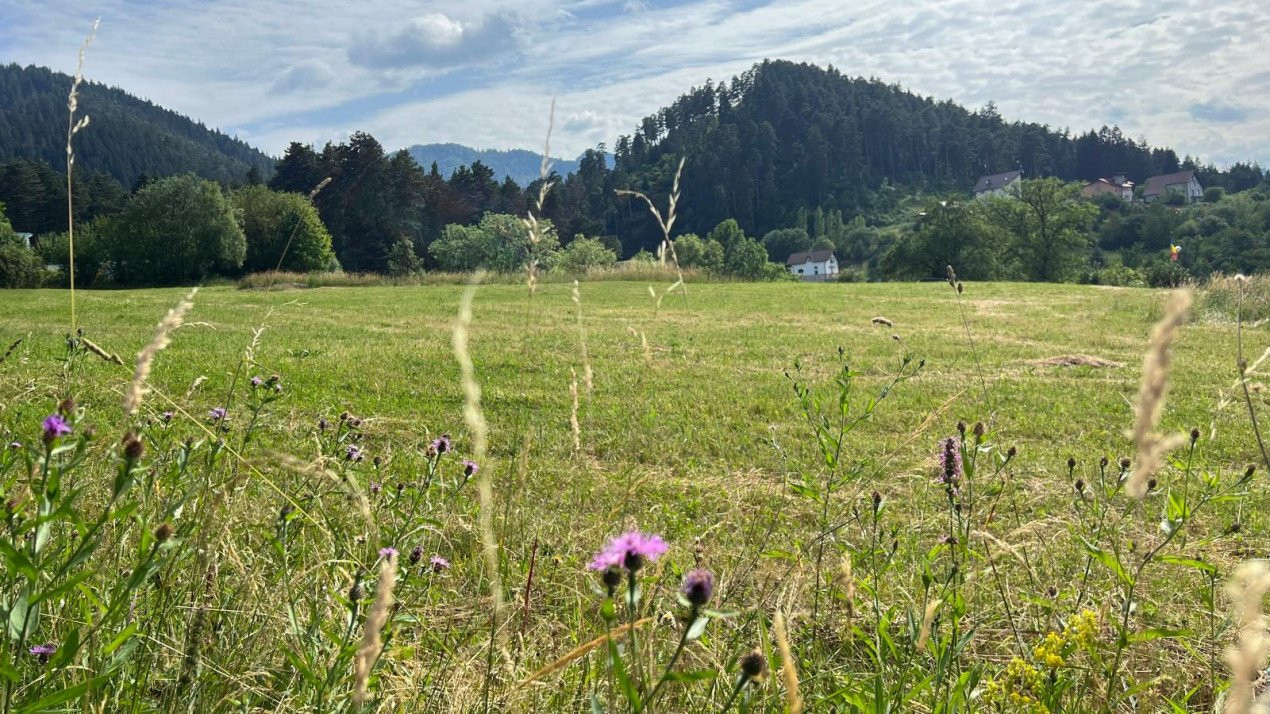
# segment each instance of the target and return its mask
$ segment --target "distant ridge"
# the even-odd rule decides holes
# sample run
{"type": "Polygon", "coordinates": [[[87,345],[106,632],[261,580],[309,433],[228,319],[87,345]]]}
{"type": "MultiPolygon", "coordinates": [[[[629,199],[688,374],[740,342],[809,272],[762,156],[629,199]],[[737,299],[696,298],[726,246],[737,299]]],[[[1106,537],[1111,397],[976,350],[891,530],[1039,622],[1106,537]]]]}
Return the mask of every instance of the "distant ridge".
{"type": "MultiPolygon", "coordinates": [[[[75,137],[77,169],[90,173],[105,173],[129,187],[143,174],[153,177],[190,172],[216,181],[241,182],[253,167],[266,179],[273,173],[274,159],[244,142],[115,87],[87,82],[80,89],[80,112],[91,117],[91,125],[75,137]]],[[[64,169],[68,93],[73,77],[41,67],[0,64],[0,161],[17,158],[39,160],[64,169]]]]}
{"type": "MultiPolygon", "coordinates": [[[[522,149],[503,150],[487,149],[480,150],[454,143],[434,143],[411,146],[407,150],[420,166],[428,170],[434,161],[441,175],[447,179],[459,166],[467,166],[478,160],[493,169],[495,178],[501,180],[508,175],[522,188],[540,177],[541,153],[522,149]]],[[[552,158],[551,169],[563,177],[577,170],[579,161],[552,158]]]]}

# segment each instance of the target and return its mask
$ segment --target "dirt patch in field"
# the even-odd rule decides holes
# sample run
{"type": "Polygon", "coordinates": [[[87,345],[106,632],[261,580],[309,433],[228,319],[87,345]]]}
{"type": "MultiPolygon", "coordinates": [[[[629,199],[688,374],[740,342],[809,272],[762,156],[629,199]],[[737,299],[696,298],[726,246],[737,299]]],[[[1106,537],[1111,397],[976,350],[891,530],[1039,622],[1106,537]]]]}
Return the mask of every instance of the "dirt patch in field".
{"type": "Polygon", "coordinates": [[[1115,368],[1124,366],[1122,363],[1091,355],[1081,354],[1067,354],[1044,359],[1028,361],[1031,365],[1051,367],[1080,367],[1115,368]]]}

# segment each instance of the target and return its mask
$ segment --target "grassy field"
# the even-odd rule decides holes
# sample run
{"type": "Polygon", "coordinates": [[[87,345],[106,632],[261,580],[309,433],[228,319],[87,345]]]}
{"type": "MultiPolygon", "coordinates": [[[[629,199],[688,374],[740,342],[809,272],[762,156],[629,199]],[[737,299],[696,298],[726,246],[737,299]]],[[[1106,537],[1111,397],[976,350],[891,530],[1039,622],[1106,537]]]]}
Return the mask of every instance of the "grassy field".
{"type": "MultiPolygon", "coordinates": [[[[1152,290],[1029,284],[972,284],[961,297],[946,284],[694,284],[657,302],[641,282],[605,282],[581,285],[582,342],[570,285],[486,286],[477,291],[469,342],[491,444],[480,474],[492,484],[492,527],[504,608],[491,636],[492,582],[482,560],[478,497],[454,460],[430,458],[426,446],[441,433],[453,434],[456,457],[473,455],[451,336],[462,286],[266,290],[204,289],[152,369],[142,417],[128,421],[120,411],[135,355],[185,290],[81,292],[78,317],[88,339],[123,357],[124,367],[84,354],[67,363],[65,291],[0,292],[0,347],[22,339],[0,366],[0,436],[38,446],[40,420],[73,395],[75,435],[97,430],[68,482],[81,489],[80,521],[104,511],[120,435],[148,419],[136,510],[110,521],[76,588],[46,600],[38,634],[20,631],[5,697],[15,708],[82,684],[72,698],[106,710],[354,710],[354,659],[385,547],[442,555],[454,565],[442,573],[404,567],[366,707],[383,711],[624,710],[601,646],[528,683],[528,676],[605,632],[598,579],[584,567],[606,539],[631,526],[663,535],[671,550],[645,573],[640,640],[621,649],[628,668],[661,671],[679,639],[674,592],[682,572],[701,564],[717,577],[713,605],[736,616],[715,619],[676,663],[696,681],[672,681],[644,711],[718,711],[732,693],[740,656],[756,646],[780,669],[770,632],[775,612],[787,619],[803,697],[811,711],[1116,711],[1211,710],[1229,679],[1220,652],[1233,636],[1221,587],[1240,558],[1265,556],[1265,489],[1259,479],[1206,501],[1205,473],[1230,483],[1260,456],[1237,381],[1235,324],[1198,304],[1178,338],[1161,431],[1201,431],[1192,458],[1182,445],[1141,504],[1116,489],[1148,339],[1166,295],[1152,290]],[[793,378],[833,398],[842,362],[850,366],[854,409],[918,363],[844,440],[838,465],[828,468],[793,388],[793,378]],[[953,512],[938,473],[938,440],[957,434],[957,421],[986,424],[981,449],[967,437],[964,511],[953,512]],[[34,641],[64,642],[74,632],[76,653],[55,672],[17,649],[34,641]],[[277,374],[286,389],[253,420],[249,376],[277,374]],[[153,579],[133,584],[128,574],[147,547],[155,548],[153,579]],[[1062,666],[1048,667],[1039,646],[1050,632],[1065,643],[1062,666]],[[137,533],[167,521],[177,534],[161,548],[137,533]],[[1064,634],[1085,610],[1096,621],[1094,636],[1064,634]],[[362,420],[354,435],[333,427],[342,411],[362,420]],[[365,604],[349,603],[348,589],[364,579],[365,604]],[[105,592],[127,600],[128,616],[112,610],[105,592]],[[228,407],[228,421],[208,425],[214,407],[228,407]],[[365,461],[342,459],[351,443],[364,451],[365,461]],[[577,432],[570,427],[577,379],[577,432]],[[128,643],[110,650],[110,630],[128,643]]],[[[40,463],[9,457],[5,491],[36,509],[40,463]]],[[[775,676],[737,699],[754,712],[789,708],[789,682],[775,676]]],[[[89,527],[71,518],[49,540],[70,554],[89,527]]],[[[14,544],[40,521],[20,505],[9,507],[14,544]]],[[[13,604],[27,581],[11,559],[5,592],[13,638],[13,604]]],[[[1268,344],[1264,326],[1243,334],[1251,360],[1268,344]]],[[[58,570],[35,590],[69,576],[58,570]]]]}

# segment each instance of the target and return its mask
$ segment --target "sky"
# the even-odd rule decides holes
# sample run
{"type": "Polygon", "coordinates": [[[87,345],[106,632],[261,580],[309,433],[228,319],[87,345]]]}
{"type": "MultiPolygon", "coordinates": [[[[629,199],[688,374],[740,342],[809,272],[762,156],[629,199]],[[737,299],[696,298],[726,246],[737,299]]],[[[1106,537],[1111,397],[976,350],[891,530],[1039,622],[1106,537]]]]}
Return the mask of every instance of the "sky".
{"type": "Polygon", "coordinates": [[[804,61],[901,85],[917,93],[978,108],[993,100],[1003,117],[1080,131],[1117,123],[1126,134],[1222,165],[1253,160],[1270,167],[1270,0],[1244,0],[392,0],[0,0],[0,61],[42,65],[73,73],[78,47],[97,16],[102,23],[86,60],[85,77],[116,86],[214,126],[278,156],[291,141],[321,144],[367,130],[391,150],[418,143],[453,142],[480,148],[541,148],[555,98],[551,154],[569,157],[633,131],[640,120],[707,79],[726,80],[765,58],[804,61]]]}

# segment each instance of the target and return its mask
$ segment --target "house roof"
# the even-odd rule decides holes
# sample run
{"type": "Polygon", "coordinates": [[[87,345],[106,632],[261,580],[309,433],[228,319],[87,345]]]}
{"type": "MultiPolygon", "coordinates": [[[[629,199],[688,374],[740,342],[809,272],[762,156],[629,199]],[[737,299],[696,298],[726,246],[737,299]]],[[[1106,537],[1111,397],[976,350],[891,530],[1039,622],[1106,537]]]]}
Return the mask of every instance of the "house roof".
{"type": "Polygon", "coordinates": [[[1174,173],[1149,177],[1145,185],[1144,196],[1150,196],[1161,195],[1166,191],[1169,186],[1174,186],[1180,184],[1188,184],[1194,177],[1194,171],[1183,171],[1174,173]]]}
{"type": "Polygon", "coordinates": [[[787,266],[791,266],[811,262],[824,262],[834,257],[833,251],[828,249],[803,252],[793,253],[787,261],[787,266]]]}
{"type": "Polygon", "coordinates": [[[979,193],[990,190],[1001,188],[1015,180],[1021,178],[1021,171],[1016,170],[993,175],[988,175],[980,177],[974,189],[974,193],[979,193]]]}

